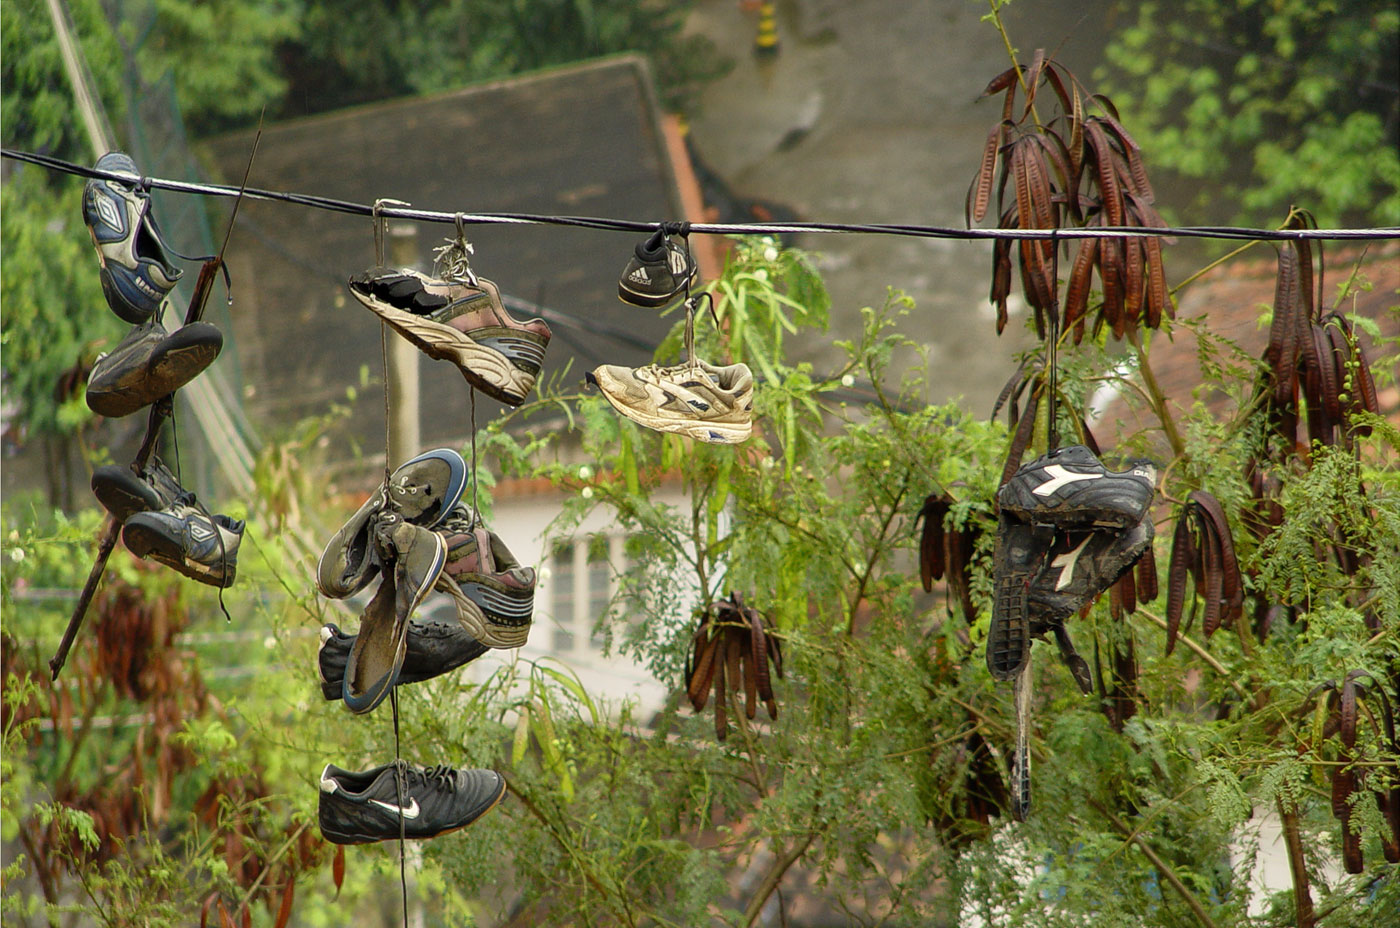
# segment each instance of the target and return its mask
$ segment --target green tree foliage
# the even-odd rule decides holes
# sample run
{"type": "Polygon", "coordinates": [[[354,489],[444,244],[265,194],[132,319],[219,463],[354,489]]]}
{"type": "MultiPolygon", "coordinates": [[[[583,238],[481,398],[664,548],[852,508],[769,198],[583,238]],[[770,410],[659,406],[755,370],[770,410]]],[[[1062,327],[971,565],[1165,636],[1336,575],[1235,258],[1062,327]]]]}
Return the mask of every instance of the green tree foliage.
{"type": "MultiPolygon", "coordinates": [[[[422,864],[410,866],[413,905],[441,923],[499,925],[508,911],[535,925],[759,925],[802,898],[844,913],[853,924],[1050,924],[1281,926],[1296,923],[1289,893],[1259,900],[1250,886],[1245,821],[1282,808],[1294,819],[1321,924],[1382,924],[1400,901],[1370,791],[1391,785],[1395,750],[1365,718],[1382,713],[1376,689],[1365,693],[1356,743],[1344,755],[1314,688],[1360,669],[1383,681],[1398,673],[1400,434],[1380,421],[1349,450],[1320,448],[1285,472],[1282,525],[1263,541],[1242,528],[1249,495],[1242,469],[1268,425],[1258,408],[1227,422],[1203,404],[1177,424],[1186,453],[1171,461],[1144,435],[1125,437],[1122,454],[1154,452],[1166,471],[1159,525],[1170,526],[1176,501],[1201,488],[1226,501],[1250,597],[1288,609],[1260,638],[1241,625],[1204,643],[1193,624],[1168,656],[1157,603],[1117,618],[1106,597],[1071,624],[1077,643],[1107,681],[1115,652],[1131,645],[1139,669],[1129,714],[1080,693],[1047,644],[1035,646],[1032,819],[1013,825],[997,795],[1014,722],[1010,687],[992,682],[982,659],[990,611],[992,501],[1009,435],[956,405],[927,406],[917,377],[893,385],[886,372],[914,345],[898,333],[910,304],[897,296],[871,309],[842,369],[821,373],[784,355],[791,334],[826,323],[825,291],[804,255],[751,239],[712,287],[724,332],[699,321],[699,354],[744,360],[761,373],[753,440],[738,448],[705,445],[639,428],[594,395],[547,393],[477,437],[493,478],[548,477],[565,500],[550,537],[571,539],[593,513],[610,515],[627,535],[630,568],[598,626],[613,651],[647,668],[673,696],[654,719],[603,701],[558,661],[516,658],[400,689],[401,743],[410,761],[498,768],[511,784],[507,800],[464,833],[421,843],[422,864]],[[728,693],[728,737],[717,740],[712,704],[699,714],[684,704],[684,671],[698,608],[733,589],[768,615],[785,652],[776,719],[747,717],[742,685],[728,693]],[[920,589],[915,521],[924,495],[940,490],[955,498],[947,524],[982,534],[970,561],[972,621],[920,589]],[[1325,876],[1343,844],[1327,789],[1331,773],[1351,761],[1366,777],[1351,819],[1366,863],[1362,873],[1325,876]],[[1351,572],[1316,551],[1334,542],[1333,525],[1343,525],[1361,565],[1351,572]],[[847,385],[858,376],[869,394],[856,403],[847,385]]],[[[325,489],[299,478],[320,429],[309,425],[259,463],[260,495],[279,505],[253,508],[232,610],[251,643],[205,647],[136,634],[160,608],[174,630],[223,632],[206,589],[171,599],[170,578],[115,558],[120,579],[146,595],[109,603],[96,642],[83,641],[60,697],[37,671],[66,611],[20,590],[76,585],[93,521],[31,520],[6,507],[5,629],[29,645],[8,648],[5,828],[24,829],[32,844],[7,877],[6,915],[54,910],[22,893],[37,868],[50,875],[49,903],[85,880],[80,906],[115,923],[191,924],[211,897],[233,912],[244,898],[271,916],[295,881],[294,924],[338,924],[361,910],[366,924],[398,923],[395,846],[349,848],[338,902],[333,849],[315,840],[316,774],[324,763],[381,764],[393,749],[387,706],[354,724],[318,691],[314,632],[323,622],[353,623],[307,586],[313,554],[294,546],[296,510],[326,511],[325,489]],[[168,804],[113,827],[114,797],[93,786],[90,773],[136,753],[152,783],[169,782],[168,804]],[[105,717],[152,710],[166,738],[83,727],[94,703],[105,717]],[[144,677],[130,678],[105,662],[131,659],[132,642],[151,641],[144,677]],[[121,680],[186,680],[142,695],[121,680]],[[72,737],[46,739],[37,726],[52,715],[72,737]],[[136,889],[151,879],[164,886],[158,905],[136,889]]],[[[1103,330],[1068,356],[1061,387],[1074,404],[1104,378],[1126,378],[1103,330]]],[[[1228,342],[1201,338],[1223,381],[1251,371],[1228,342]]],[[[1157,564],[1167,566],[1170,532],[1159,530],[1157,564]]],[[[657,354],[679,353],[679,328],[657,354]]]]}
{"type": "Polygon", "coordinates": [[[718,59],[711,42],[700,37],[680,35],[689,3],[666,0],[454,0],[444,3],[421,0],[312,0],[305,5],[299,37],[287,45],[284,53],[291,85],[283,110],[289,114],[311,113],[395,96],[444,90],[472,82],[625,51],[637,51],[649,55],[667,106],[676,107],[689,103],[698,81],[720,74],[728,64],[718,59]]]}
{"type": "Polygon", "coordinates": [[[1328,2],[1241,0],[1190,0],[1184,3],[1145,2],[1119,5],[1121,21],[1106,48],[1108,87],[1156,169],[1165,168],[1198,191],[1183,207],[1197,216],[1241,217],[1251,225],[1286,212],[1291,205],[1307,205],[1325,226],[1357,222],[1400,226],[1400,12],[1393,4],[1354,0],[1328,2]]]}

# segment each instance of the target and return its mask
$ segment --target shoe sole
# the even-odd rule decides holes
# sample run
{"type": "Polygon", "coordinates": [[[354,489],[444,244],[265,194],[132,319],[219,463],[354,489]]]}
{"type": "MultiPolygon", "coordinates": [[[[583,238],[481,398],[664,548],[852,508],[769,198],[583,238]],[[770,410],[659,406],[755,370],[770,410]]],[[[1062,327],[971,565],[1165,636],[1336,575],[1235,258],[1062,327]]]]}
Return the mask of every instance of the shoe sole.
{"type": "Polygon", "coordinates": [[[132,383],[115,385],[108,390],[88,388],[86,399],[89,408],[106,418],[120,418],[139,411],[184,386],[205,370],[221,353],[222,337],[214,327],[205,323],[194,323],[178,330],[165,339],[165,343],[147,363],[146,372],[132,383]],[[194,332],[180,335],[193,328],[194,332]]]}
{"type": "Polygon", "coordinates": [[[741,425],[730,423],[707,422],[703,420],[690,420],[652,415],[636,409],[611,395],[609,391],[596,381],[602,394],[617,411],[626,417],[656,431],[680,434],[698,441],[721,444],[736,444],[747,440],[752,432],[752,422],[741,425]]]}
{"type": "MultiPolygon", "coordinates": [[[[502,776],[500,787],[497,794],[486,807],[468,820],[459,825],[450,827],[429,835],[404,835],[404,840],[427,840],[465,829],[484,817],[502,801],[507,791],[505,780],[502,776]]],[[[332,843],[341,844],[364,844],[396,839],[400,838],[397,832],[387,835],[365,835],[328,831],[323,827],[321,831],[324,839],[332,843]]]]}
{"type": "Polygon", "coordinates": [[[150,559],[169,567],[187,577],[213,586],[227,588],[232,585],[236,577],[236,565],[228,565],[222,573],[215,568],[189,561],[184,557],[183,548],[163,533],[158,532],[139,524],[126,525],[122,533],[123,543],[132,554],[142,559],[150,559]]]}
{"type": "Polygon", "coordinates": [[[399,309],[352,288],[357,299],[416,347],[433,359],[449,361],[457,366],[469,384],[496,400],[511,406],[520,406],[533,388],[537,376],[520,370],[504,355],[481,344],[457,329],[399,309]]]}
{"type": "Polygon", "coordinates": [[[95,497],[119,524],[123,524],[136,513],[161,509],[164,504],[158,493],[148,484],[125,467],[103,467],[94,472],[92,487],[95,497]]]}
{"type": "Polygon", "coordinates": [[[524,646],[528,639],[532,621],[521,624],[503,625],[490,621],[479,604],[467,597],[459,584],[444,574],[444,578],[439,581],[437,589],[450,595],[456,604],[458,621],[472,638],[490,648],[507,650],[524,646]]]}
{"type": "Polygon", "coordinates": [[[663,297],[659,297],[649,294],[643,294],[628,288],[623,283],[619,282],[618,289],[618,295],[620,300],[631,305],[647,308],[658,308],[666,305],[681,296],[684,291],[684,286],[663,297]]]}

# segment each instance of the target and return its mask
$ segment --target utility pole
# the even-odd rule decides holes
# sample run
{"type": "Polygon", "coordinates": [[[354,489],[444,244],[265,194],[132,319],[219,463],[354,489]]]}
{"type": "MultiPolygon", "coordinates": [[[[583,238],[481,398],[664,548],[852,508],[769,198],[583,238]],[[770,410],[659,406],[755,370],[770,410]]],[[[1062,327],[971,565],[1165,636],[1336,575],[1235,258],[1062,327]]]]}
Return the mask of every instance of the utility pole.
{"type": "MultiPolygon", "coordinates": [[[[409,341],[389,330],[385,335],[389,340],[387,355],[386,390],[390,398],[390,414],[388,444],[389,461],[385,463],[390,471],[421,451],[420,419],[419,352],[409,341]]],[[[416,223],[394,222],[389,225],[389,257],[393,267],[416,268],[420,262],[416,223]]]]}

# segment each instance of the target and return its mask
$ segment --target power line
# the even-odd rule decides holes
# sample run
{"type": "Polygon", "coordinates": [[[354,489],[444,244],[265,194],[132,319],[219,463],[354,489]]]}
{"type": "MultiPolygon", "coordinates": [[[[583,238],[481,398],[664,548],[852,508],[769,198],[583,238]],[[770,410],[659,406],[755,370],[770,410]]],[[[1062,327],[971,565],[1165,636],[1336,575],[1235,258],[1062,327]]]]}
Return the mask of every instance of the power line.
{"type": "MultiPolygon", "coordinates": [[[[1152,236],[1236,240],[1375,240],[1400,239],[1400,227],[1349,229],[1268,229],[1226,226],[1170,227],[1073,227],[1050,229],[966,229],[908,224],[803,222],[759,223],[688,223],[688,231],[703,234],[786,234],[802,232],[879,234],[955,240],[1133,238],[1152,236]]],[[[452,212],[386,205],[377,211],[381,217],[451,224],[459,220],[469,224],[535,224],[579,227],[613,231],[650,232],[671,224],[609,218],[494,212],[480,213],[452,212]]],[[[220,184],[188,182],[100,170],[42,154],[0,148],[0,157],[35,164],[52,170],[89,178],[106,179],[139,186],[205,196],[238,197],[240,188],[220,184]]],[[[309,194],[248,188],[243,191],[244,197],[369,217],[374,214],[373,205],[309,194]]]]}

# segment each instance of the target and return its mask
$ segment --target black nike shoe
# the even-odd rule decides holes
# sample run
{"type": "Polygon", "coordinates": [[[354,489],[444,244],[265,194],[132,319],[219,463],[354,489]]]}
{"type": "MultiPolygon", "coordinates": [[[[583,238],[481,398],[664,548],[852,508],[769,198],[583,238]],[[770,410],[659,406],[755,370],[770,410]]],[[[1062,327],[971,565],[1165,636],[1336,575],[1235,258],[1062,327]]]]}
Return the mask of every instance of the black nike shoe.
{"type": "Polygon", "coordinates": [[[221,514],[210,516],[196,501],[193,494],[185,493],[169,508],[136,513],[126,520],[122,533],[123,544],[137,557],[157,561],[192,579],[214,586],[228,588],[236,578],[236,559],[245,524],[221,514]]]}
{"type": "Polygon", "coordinates": [[[106,465],[95,469],[90,483],[95,496],[119,524],[125,523],[130,517],[138,513],[169,508],[186,493],[166,466],[157,458],[151,461],[139,476],[128,466],[106,465]]]}
{"type": "MultiPolygon", "coordinates": [[[[470,662],[488,651],[487,646],[477,641],[457,622],[428,621],[424,622],[414,620],[409,623],[404,661],[397,679],[397,685],[421,682],[446,673],[470,662]]],[[[322,691],[326,700],[342,700],[345,671],[357,636],[345,634],[337,625],[330,623],[321,628],[318,666],[322,691]]]]}
{"type": "Polygon", "coordinates": [[[336,844],[359,844],[400,838],[419,839],[434,837],[470,825],[498,803],[507,789],[503,776],[492,770],[456,770],[442,765],[424,768],[398,761],[357,773],[328,764],[321,773],[318,818],[323,838],[336,844]]]}
{"type": "Polygon", "coordinates": [[[1150,462],[1135,462],[1128,471],[1110,472],[1086,446],[1074,445],[1057,449],[1021,467],[997,492],[1000,510],[1026,521],[1051,524],[1063,528],[1130,528],[1140,522],[1151,503],[1155,489],[1156,469],[1150,462]]]}
{"type": "Polygon", "coordinates": [[[674,239],[659,229],[646,240],[636,245],[634,253],[619,280],[618,291],[620,299],[633,305],[650,308],[663,306],[684,292],[696,275],[696,266],[687,245],[674,239]]]}
{"type": "Polygon", "coordinates": [[[1029,611],[1031,635],[1038,635],[1077,612],[1102,594],[1138,562],[1152,542],[1154,530],[1150,515],[1144,515],[1136,525],[1126,530],[1058,531],[1029,589],[1029,611]]]}
{"type": "Polygon", "coordinates": [[[994,557],[994,590],[992,619],[987,642],[986,659],[992,676],[999,680],[1012,680],[1027,661],[1030,649],[1029,598],[1031,584],[1040,570],[1053,539],[1054,530],[1049,526],[1024,522],[1004,512],[1000,514],[994,557]]]}
{"type": "Polygon", "coordinates": [[[222,348],[223,338],[219,330],[208,322],[193,322],[169,334],[158,321],[153,319],[147,323],[134,327],[111,352],[100,356],[92,368],[86,391],[86,403],[93,411],[110,419],[129,415],[172,393],[195,378],[217,358],[222,348]]]}

